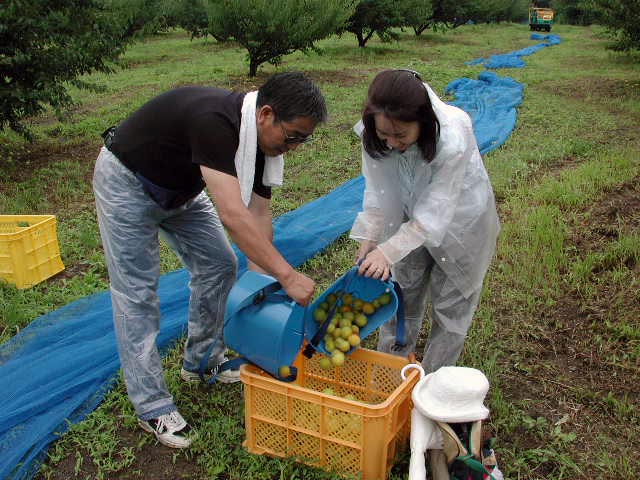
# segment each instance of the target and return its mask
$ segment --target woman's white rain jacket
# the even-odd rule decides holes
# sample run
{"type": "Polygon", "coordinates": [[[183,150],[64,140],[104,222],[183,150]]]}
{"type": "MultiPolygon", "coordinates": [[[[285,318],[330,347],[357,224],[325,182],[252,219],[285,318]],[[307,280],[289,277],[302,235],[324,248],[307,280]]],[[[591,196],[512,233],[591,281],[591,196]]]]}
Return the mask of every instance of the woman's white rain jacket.
{"type": "MultiPolygon", "coordinates": [[[[420,246],[426,247],[436,262],[466,298],[481,288],[484,276],[494,254],[500,226],[491,185],[477,146],[470,118],[465,112],[440,100],[430,87],[424,84],[440,124],[440,135],[434,159],[429,163],[423,160],[413,162],[409,173],[411,192],[401,186],[407,185],[407,157],[422,154],[415,144],[403,154],[395,150],[378,159],[371,158],[362,148],[362,169],[366,184],[363,203],[363,211],[358,214],[350,234],[352,239],[374,241],[392,265],[420,246]]],[[[353,129],[362,137],[363,125],[360,121],[353,129]]]]}

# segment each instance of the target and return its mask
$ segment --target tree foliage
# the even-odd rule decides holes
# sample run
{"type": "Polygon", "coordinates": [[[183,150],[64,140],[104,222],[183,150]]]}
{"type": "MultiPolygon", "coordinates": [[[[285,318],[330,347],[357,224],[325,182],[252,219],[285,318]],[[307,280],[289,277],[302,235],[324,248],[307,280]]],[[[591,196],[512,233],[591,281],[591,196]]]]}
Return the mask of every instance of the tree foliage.
{"type": "Polygon", "coordinates": [[[99,0],[52,0],[45,2],[34,0],[10,0],[0,4],[0,130],[8,127],[30,139],[30,132],[23,122],[25,118],[40,114],[49,104],[57,112],[73,103],[68,91],[69,83],[81,88],[95,88],[96,86],[81,79],[82,75],[95,71],[110,72],[112,63],[124,50],[128,42],[127,28],[110,14],[99,0]]]}
{"type": "Polygon", "coordinates": [[[182,28],[192,33],[192,37],[197,36],[202,36],[208,27],[208,23],[206,7],[206,0],[101,0],[108,5],[109,9],[120,22],[127,25],[129,33],[138,36],[153,35],[162,33],[177,27],[182,28]]]}
{"type": "Polygon", "coordinates": [[[507,7],[505,12],[506,16],[504,20],[512,22],[520,22],[528,20],[528,9],[531,3],[527,0],[512,0],[507,7]]]}
{"type": "Polygon", "coordinates": [[[354,34],[358,41],[359,47],[364,47],[369,39],[375,34],[383,41],[388,41],[399,38],[397,34],[391,28],[404,26],[406,23],[404,16],[406,12],[402,6],[402,2],[391,0],[360,0],[353,13],[347,21],[342,31],[346,31],[354,34]]]}
{"type": "Polygon", "coordinates": [[[483,22],[487,23],[507,21],[519,21],[527,18],[528,8],[528,4],[526,0],[485,0],[481,1],[467,1],[465,5],[464,11],[466,15],[477,23],[483,22]]]}
{"type": "Polygon", "coordinates": [[[613,47],[614,50],[625,51],[640,49],[640,0],[594,0],[600,15],[600,23],[606,26],[615,40],[613,47]]]}
{"type": "Polygon", "coordinates": [[[419,35],[427,29],[434,26],[433,18],[434,8],[434,4],[438,1],[426,0],[406,0],[403,5],[405,11],[404,16],[404,25],[413,28],[415,34],[419,35]]]}
{"type": "Polygon", "coordinates": [[[334,33],[351,13],[351,0],[209,0],[209,31],[214,37],[227,38],[232,37],[248,50],[249,76],[255,76],[260,65],[267,62],[277,64],[283,56],[298,50],[307,51],[315,48],[313,43],[334,33]]]}
{"type": "Polygon", "coordinates": [[[470,21],[479,22],[521,21],[527,17],[528,0],[522,0],[406,0],[402,3],[405,13],[405,26],[412,27],[416,35],[420,35],[424,31],[430,28],[437,30],[445,30],[458,27],[470,21]]]}
{"type": "Polygon", "coordinates": [[[206,0],[163,0],[160,11],[165,19],[165,25],[168,27],[179,27],[191,33],[192,38],[206,36],[208,32],[208,17],[206,0]]]}
{"type": "Polygon", "coordinates": [[[556,0],[550,5],[545,6],[549,6],[555,10],[555,20],[559,22],[575,25],[588,25],[598,22],[598,12],[593,1],[591,0],[556,0]]]}
{"type": "Polygon", "coordinates": [[[614,41],[611,49],[623,51],[635,50],[640,49],[640,0],[554,0],[552,7],[556,10],[556,17],[559,21],[576,25],[588,25],[596,23],[606,26],[614,41]]]}

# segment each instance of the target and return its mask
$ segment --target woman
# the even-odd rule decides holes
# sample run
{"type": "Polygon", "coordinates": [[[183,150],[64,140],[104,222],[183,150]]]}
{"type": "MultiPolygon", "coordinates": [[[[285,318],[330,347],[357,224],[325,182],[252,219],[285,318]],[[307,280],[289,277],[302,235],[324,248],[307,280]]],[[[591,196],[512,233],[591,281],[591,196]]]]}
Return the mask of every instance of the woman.
{"type": "Polygon", "coordinates": [[[462,352],[464,341],[478,303],[484,277],[494,253],[499,225],[492,188],[478,149],[469,116],[462,110],[442,102],[416,72],[405,70],[387,70],[378,74],[370,85],[362,119],[353,129],[362,137],[363,174],[366,182],[362,212],[356,218],[350,236],[361,243],[356,260],[361,261],[359,272],[368,277],[386,279],[392,274],[402,287],[407,343],[403,349],[395,345],[395,320],[380,328],[378,350],[404,356],[414,351],[427,306],[427,298],[431,299],[431,331],[422,362],[427,373],[445,365],[454,365],[462,352]]]}

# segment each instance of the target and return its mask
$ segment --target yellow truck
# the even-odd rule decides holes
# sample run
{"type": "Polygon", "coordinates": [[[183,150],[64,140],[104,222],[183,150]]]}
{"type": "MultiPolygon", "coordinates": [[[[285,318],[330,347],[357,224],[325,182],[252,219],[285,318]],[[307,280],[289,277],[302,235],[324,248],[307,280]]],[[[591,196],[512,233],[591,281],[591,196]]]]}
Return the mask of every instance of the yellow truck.
{"type": "Polygon", "coordinates": [[[553,23],[554,15],[554,10],[547,8],[535,8],[533,7],[529,9],[529,22],[530,30],[542,31],[543,30],[549,32],[553,23]]]}

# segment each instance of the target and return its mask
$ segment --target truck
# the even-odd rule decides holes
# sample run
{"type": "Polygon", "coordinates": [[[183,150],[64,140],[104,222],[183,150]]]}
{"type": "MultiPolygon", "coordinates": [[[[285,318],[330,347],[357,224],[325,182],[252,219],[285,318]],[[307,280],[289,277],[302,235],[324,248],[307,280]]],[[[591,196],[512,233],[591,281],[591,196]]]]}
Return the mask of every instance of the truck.
{"type": "Polygon", "coordinates": [[[550,32],[554,17],[554,11],[549,8],[541,8],[531,7],[529,10],[529,22],[530,30],[550,32]]]}

